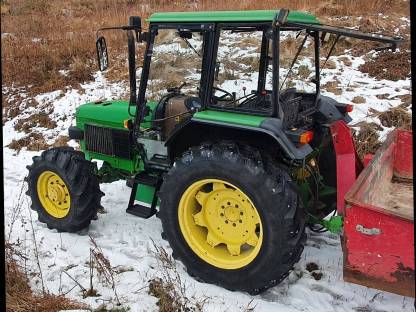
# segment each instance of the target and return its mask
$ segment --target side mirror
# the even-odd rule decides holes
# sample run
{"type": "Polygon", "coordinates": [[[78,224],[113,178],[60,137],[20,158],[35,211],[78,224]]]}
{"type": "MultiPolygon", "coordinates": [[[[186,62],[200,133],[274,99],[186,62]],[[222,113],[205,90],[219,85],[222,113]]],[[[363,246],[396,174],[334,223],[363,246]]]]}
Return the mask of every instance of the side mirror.
{"type": "Polygon", "coordinates": [[[102,36],[98,38],[96,42],[96,47],[99,70],[102,71],[103,71],[107,69],[109,65],[108,60],[108,56],[106,42],[104,37],[102,36]]]}
{"type": "Polygon", "coordinates": [[[278,15],[277,13],[274,19],[274,26],[278,27],[286,23],[288,15],[289,15],[289,10],[287,9],[280,9],[278,15]]]}

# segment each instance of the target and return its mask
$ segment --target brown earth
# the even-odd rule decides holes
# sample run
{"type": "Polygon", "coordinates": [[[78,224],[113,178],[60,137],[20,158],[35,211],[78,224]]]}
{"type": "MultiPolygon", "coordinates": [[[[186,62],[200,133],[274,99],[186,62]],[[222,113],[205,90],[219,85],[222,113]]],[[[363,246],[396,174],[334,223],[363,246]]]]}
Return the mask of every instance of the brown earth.
{"type": "Polygon", "coordinates": [[[384,79],[396,81],[405,79],[410,77],[410,51],[406,51],[394,53],[392,52],[385,51],[378,54],[378,55],[360,66],[359,69],[362,72],[367,73],[371,76],[377,79],[384,79]]]}

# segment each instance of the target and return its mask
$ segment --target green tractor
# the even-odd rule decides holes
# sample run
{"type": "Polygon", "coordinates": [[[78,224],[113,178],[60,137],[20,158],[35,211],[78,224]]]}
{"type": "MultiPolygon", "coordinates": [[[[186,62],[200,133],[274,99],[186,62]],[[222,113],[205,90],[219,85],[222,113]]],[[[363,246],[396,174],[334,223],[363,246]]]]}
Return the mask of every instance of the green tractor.
{"type": "MultiPolygon", "coordinates": [[[[205,282],[217,284],[229,289],[258,293],[283,281],[300,257],[306,240],[305,225],[319,231],[325,226],[334,232],[342,227],[341,216],[322,219],[337,210],[337,200],[340,196],[337,173],[337,152],[334,147],[332,125],[337,122],[349,123],[351,107],[320,94],[320,47],[331,35],[334,39],[325,60],[327,60],[340,36],[378,41],[393,49],[400,39],[323,25],[311,14],[283,9],[278,11],[235,11],[155,13],[148,18],[148,30],[143,32],[140,17],[130,17],[128,26],[102,28],[97,31],[97,51],[100,70],[105,70],[109,64],[106,41],[98,32],[118,28],[127,32],[130,91],[130,101],[97,101],[79,106],[76,111],[76,125],[69,128],[69,137],[79,141],[81,152],[68,147],[51,148],[34,157],[27,178],[29,195],[40,222],[46,223],[49,228],[67,232],[76,232],[88,227],[91,221],[97,218],[101,198],[100,183],[125,178],[132,191],[126,212],[142,218],[148,218],[156,214],[161,220],[163,228],[162,236],[170,243],[175,258],[183,262],[189,274],[205,282]],[[155,99],[149,99],[147,91],[151,86],[150,80],[159,78],[157,72],[149,79],[153,65],[161,61],[154,58],[158,40],[167,29],[195,52],[195,58],[189,58],[198,69],[199,76],[192,91],[188,81],[176,86],[169,86],[155,99]],[[255,73],[256,83],[251,90],[240,95],[225,83],[221,84],[219,77],[229,64],[219,59],[228,53],[222,46],[225,32],[233,39],[257,34],[259,59],[255,73]],[[315,63],[308,90],[290,87],[285,81],[308,39],[315,63]],[[281,71],[280,56],[285,51],[281,43],[289,31],[304,36],[288,71],[281,71]],[[146,43],[138,92],[136,88],[136,43],[146,43]],[[95,160],[103,162],[99,169],[95,160]]],[[[168,70],[169,59],[165,59],[158,71],[168,79],[176,73],[168,70]]]]}

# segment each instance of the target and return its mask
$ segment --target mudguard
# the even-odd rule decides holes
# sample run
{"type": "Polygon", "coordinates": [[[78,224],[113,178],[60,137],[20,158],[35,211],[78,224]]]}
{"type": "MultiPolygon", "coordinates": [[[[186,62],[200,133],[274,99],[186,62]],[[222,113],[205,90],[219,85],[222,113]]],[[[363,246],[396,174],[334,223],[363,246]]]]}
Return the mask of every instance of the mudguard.
{"type": "Polygon", "coordinates": [[[259,125],[259,127],[228,123],[218,121],[194,119],[194,118],[174,129],[166,144],[170,153],[178,154],[178,146],[183,145],[191,146],[210,139],[232,139],[242,141],[246,139],[251,143],[255,145],[265,145],[271,148],[270,143],[281,149],[288,158],[296,160],[302,160],[313,151],[309,144],[305,144],[298,147],[292,142],[289,139],[283,130],[281,120],[274,118],[265,118],[259,125]],[[175,149],[177,152],[173,152],[175,149]]]}

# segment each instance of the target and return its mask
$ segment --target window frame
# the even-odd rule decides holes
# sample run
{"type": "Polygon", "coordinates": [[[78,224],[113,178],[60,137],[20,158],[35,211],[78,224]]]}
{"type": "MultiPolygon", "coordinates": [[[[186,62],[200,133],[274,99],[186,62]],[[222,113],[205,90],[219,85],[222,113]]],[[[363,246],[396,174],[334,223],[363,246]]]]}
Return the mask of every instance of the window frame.
{"type": "MultiPolygon", "coordinates": [[[[264,53],[268,52],[268,44],[263,43],[264,39],[266,42],[270,39],[266,39],[266,34],[272,27],[271,22],[267,22],[241,23],[238,22],[234,23],[216,23],[214,47],[215,46],[214,54],[212,55],[211,72],[209,84],[210,87],[207,93],[207,107],[211,110],[231,112],[238,113],[246,113],[251,115],[268,116],[273,116],[273,109],[271,106],[270,110],[264,111],[256,109],[241,108],[239,107],[232,108],[220,107],[212,103],[213,88],[214,84],[215,65],[218,57],[218,53],[220,37],[222,30],[231,30],[237,28],[248,27],[252,27],[254,31],[263,31],[261,46],[259,67],[258,71],[259,75],[258,84],[258,90],[259,90],[261,78],[260,79],[261,74],[260,70],[267,71],[266,64],[261,65],[265,62],[263,55],[264,53]]],[[[265,82],[265,78],[261,83],[265,82]]]]}

